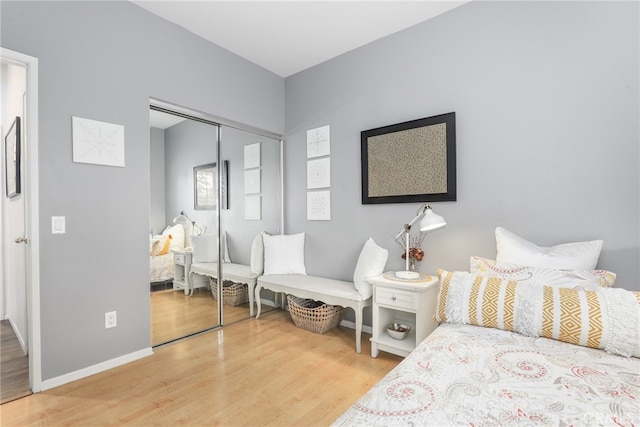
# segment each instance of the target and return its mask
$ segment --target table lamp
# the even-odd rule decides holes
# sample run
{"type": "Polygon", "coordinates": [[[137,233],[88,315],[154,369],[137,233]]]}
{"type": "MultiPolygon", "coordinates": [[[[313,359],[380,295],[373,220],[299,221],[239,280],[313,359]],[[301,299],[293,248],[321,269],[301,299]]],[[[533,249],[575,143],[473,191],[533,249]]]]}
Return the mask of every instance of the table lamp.
{"type": "Polygon", "coordinates": [[[404,242],[405,246],[406,264],[405,271],[398,271],[395,273],[395,277],[407,280],[414,279],[418,279],[420,276],[419,272],[409,270],[410,248],[410,230],[414,223],[422,217],[419,226],[421,232],[431,231],[442,227],[446,225],[446,222],[442,216],[435,214],[430,206],[426,203],[418,209],[417,214],[409,223],[404,225],[403,229],[397,234],[395,239],[397,240],[404,235],[405,240],[404,242]]]}
{"type": "Polygon", "coordinates": [[[173,220],[173,224],[182,224],[185,229],[185,231],[188,236],[206,234],[206,226],[201,226],[197,225],[195,221],[188,217],[184,211],[181,211],[173,220]]]}

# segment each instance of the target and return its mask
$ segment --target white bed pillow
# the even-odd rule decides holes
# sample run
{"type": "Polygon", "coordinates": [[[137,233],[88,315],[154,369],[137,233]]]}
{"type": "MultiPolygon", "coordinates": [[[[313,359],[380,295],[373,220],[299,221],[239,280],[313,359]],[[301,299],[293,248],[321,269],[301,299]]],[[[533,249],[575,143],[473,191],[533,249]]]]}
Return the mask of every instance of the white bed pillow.
{"type": "Polygon", "coordinates": [[[595,270],[603,244],[603,240],[597,240],[585,242],[566,243],[550,247],[540,247],[498,226],[495,231],[497,250],[496,263],[501,264],[509,263],[554,269],[573,270],[595,270]]]}
{"type": "Polygon", "coordinates": [[[213,234],[205,234],[203,235],[197,235],[191,236],[192,250],[192,260],[194,263],[199,262],[218,262],[218,250],[217,235],[213,234]]]}
{"type": "Polygon", "coordinates": [[[185,236],[184,229],[182,224],[177,224],[173,226],[169,226],[163,231],[162,235],[172,235],[172,241],[170,249],[183,249],[185,242],[185,236]]]}
{"type": "Polygon", "coordinates": [[[261,232],[254,239],[252,243],[251,250],[250,267],[252,272],[259,275],[263,274],[264,270],[264,249],[263,236],[267,233],[261,232]]]}
{"type": "Polygon", "coordinates": [[[480,257],[472,256],[470,259],[470,273],[511,280],[530,285],[544,285],[565,288],[580,288],[593,290],[605,287],[612,287],[616,279],[616,274],[612,272],[604,270],[561,270],[530,266],[525,266],[514,264],[499,264],[495,261],[480,257]]]}
{"type": "Polygon", "coordinates": [[[357,290],[364,298],[368,298],[372,296],[372,287],[367,281],[368,278],[377,276],[383,273],[388,259],[388,250],[378,246],[372,238],[369,238],[364,245],[358,259],[353,278],[354,284],[357,290]]]}
{"type": "Polygon", "coordinates": [[[304,262],[304,246],[305,232],[291,235],[276,235],[272,236],[265,234],[262,236],[264,244],[264,274],[302,274],[306,275],[306,270],[304,262]]]}

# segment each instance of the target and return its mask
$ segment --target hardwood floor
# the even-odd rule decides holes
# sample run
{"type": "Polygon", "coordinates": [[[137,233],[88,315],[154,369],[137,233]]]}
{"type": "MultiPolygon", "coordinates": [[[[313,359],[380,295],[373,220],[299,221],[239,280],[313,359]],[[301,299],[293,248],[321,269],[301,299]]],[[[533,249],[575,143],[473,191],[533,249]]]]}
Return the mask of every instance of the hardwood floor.
{"type": "MultiPolygon", "coordinates": [[[[218,325],[218,316],[217,301],[213,299],[210,289],[200,288],[195,290],[193,296],[186,296],[183,291],[166,290],[151,292],[151,323],[152,345],[157,345],[201,331],[218,325]]],[[[223,310],[225,325],[249,318],[249,303],[236,306],[224,305],[223,310]]],[[[263,304],[263,313],[274,308],[263,304]]]]}
{"type": "Polygon", "coordinates": [[[151,292],[151,325],[152,345],[160,344],[213,327],[218,325],[218,316],[217,303],[212,297],[211,292],[207,289],[197,289],[192,296],[187,296],[181,291],[166,290],[151,292]]]}
{"type": "Polygon", "coordinates": [[[29,385],[29,362],[28,355],[25,355],[11,326],[9,320],[4,320],[0,322],[0,335],[1,339],[0,343],[1,347],[0,354],[0,404],[29,395],[31,392],[29,385]]]}
{"type": "Polygon", "coordinates": [[[48,426],[81,425],[153,426],[157,425],[222,426],[328,426],[367,390],[398,363],[402,358],[382,352],[376,360],[370,357],[369,334],[363,334],[362,354],[355,353],[354,330],[340,327],[319,335],[295,327],[288,313],[278,310],[254,319],[247,319],[216,330],[156,349],[154,355],[81,380],[5,404],[1,408],[0,425],[5,426],[44,425],[48,426]]]}

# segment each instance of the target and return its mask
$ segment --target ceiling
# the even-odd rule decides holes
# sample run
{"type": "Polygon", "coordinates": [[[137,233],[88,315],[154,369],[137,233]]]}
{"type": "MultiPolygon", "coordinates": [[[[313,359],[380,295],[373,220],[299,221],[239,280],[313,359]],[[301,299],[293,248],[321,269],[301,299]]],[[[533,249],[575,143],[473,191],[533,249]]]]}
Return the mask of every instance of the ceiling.
{"type": "Polygon", "coordinates": [[[162,129],[165,129],[172,126],[177,124],[185,120],[184,118],[176,115],[169,114],[155,110],[150,110],[150,127],[162,129]]]}
{"type": "Polygon", "coordinates": [[[361,46],[424,21],[461,5],[471,0],[373,1],[236,1],[202,0],[197,1],[177,0],[130,0],[135,4],[204,38],[282,77],[287,77],[361,46]]]}

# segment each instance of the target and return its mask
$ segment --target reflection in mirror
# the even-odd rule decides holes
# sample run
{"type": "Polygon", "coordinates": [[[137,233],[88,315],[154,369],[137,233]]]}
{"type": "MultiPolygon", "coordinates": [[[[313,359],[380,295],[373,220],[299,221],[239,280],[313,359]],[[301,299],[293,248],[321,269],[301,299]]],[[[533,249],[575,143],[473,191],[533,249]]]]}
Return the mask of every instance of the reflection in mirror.
{"type": "Polygon", "coordinates": [[[216,163],[210,163],[212,164],[203,165],[194,167],[194,208],[197,210],[216,210],[217,190],[217,170],[216,163]]]}
{"type": "MultiPolygon", "coordinates": [[[[215,164],[217,160],[218,125],[187,119],[160,111],[150,110],[150,219],[149,224],[150,248],[151,316],[151,345],[158,345],[214,327],[218,326],[218,306],[209,289],[209,278],[189,276],[190,266],[194,260],[192,249],[194,234],[216,233],[218,222],[215,207],[215,189],[213,199],[203,199],[203,206],[211,206],[210,210],[196,210],[194,188],[194,168],[206,164],[215,164]]],[[[212,244],[217,246],[217,237],[212,244]]]]}
{"type": "MultiPolygon", "coordinates": [[[[261,246],[261,238],[256,239],[261,233],[280,234],[282,227],[281,162],[281,140],[222,125],[221,129],[220,160],[224,167],[221,177],[223,183],[222,190],[223,208],[220,212],[220,227],[228,263],[222,265],[223,276],[233,280],[225,280],[223,286],[223,323],[228,324],[255,314],[255,302],[252,308],[249,302],[252,298],[257,277],[262,273],[263,263],[256,260],[256,243],[261,246]],[[237,295],[238,292],[246,292],[240,299],[237,295]],[[247,278],[241,281],[243,275],[247,278]]],[[[275,308],[274,296],[263,291],[262,300],[262,311],[275,308]]]]}
{"type": "MultiPolygon", "coordinates": [[[[247,319],[255,313],[253,294],[257,277],[262,274],[263,262],[261,233],[280,234],[282,229],[282,143],[280,139],[199,119],[194,120],[151,108],[151,162],[150,229],[151,319],[152,345],[158,345],[225,324],[247,319]]],[[[276,307],[274,295],[266,291],[261,294],[262,313],[276,307]]]]}

